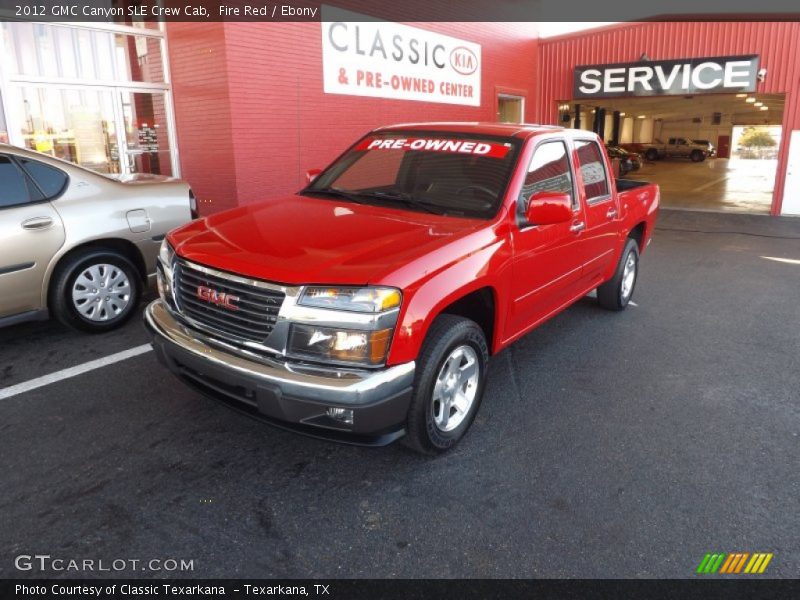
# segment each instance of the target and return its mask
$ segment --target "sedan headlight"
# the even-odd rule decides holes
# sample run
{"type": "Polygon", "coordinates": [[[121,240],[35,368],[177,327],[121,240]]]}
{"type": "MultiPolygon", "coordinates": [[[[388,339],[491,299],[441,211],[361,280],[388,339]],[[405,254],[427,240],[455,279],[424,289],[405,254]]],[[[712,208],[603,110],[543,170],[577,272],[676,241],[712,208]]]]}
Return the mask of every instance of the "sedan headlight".
{"type": "Polygon", "coordinates": [[[158,292],[161,299],[167,302],[170,306],[174,308],[173,274],[172,270],[175,254],[173,249],[165,238],[161,244],[159,251],[159,260],[156,266],[157,284],[158,292]]]}
{"type": "Polygon", "coordinates": [[[324,327],[296,323],[291,326],[289,345],[289,352],[291,356],[326,362],[349,363],[368,366],[379,366],[385,362],[392,335],[392,329],[374,330],[355,330],[324,327]]]}
{"type": "Polygon", "coordinates": [[[175,254],[174,250],[165,238],[162,242],[159,251],[159,258],[162,263],[166,268],[171,269],[175,254]]]}
{"type": "Polygon", "coordinates": [[[400,291],[394,288],[376,287],[340,287],[336,288],[311,286],[305,289],[299,300],[298,304],[304,306],[357,312],[376,313],[384,312],[400,306],[402,298],[400,291]]]}

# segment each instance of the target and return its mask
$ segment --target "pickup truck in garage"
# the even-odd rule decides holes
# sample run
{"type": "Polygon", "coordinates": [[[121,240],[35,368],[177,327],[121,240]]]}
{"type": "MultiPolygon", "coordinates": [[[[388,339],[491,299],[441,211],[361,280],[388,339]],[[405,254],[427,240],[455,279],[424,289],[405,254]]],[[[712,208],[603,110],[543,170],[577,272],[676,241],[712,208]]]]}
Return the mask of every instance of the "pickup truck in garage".
{"type": "Polygon", "coordinates": [[[368,445],[384,445],[402,437],[410,447],[427,454],[445,451],[462,438],[475,417],[486,385],[488,358],[595,289],[600,306],[618,312],[629,304],[637,278],[640,255],[650,241],[658,211],[659,191],[655,184],[613,179],[603,144],[594,133],[539,125],[423,123],[380,128],[365,135],[323,171],[308,172],[309,185],[295,194],[267,199],[201,219],[172,231],[162,245],[157,267],[160,297],[145,310],[145,322],[160,361],[192,388],[276,425],[318,437],[368,445]]]}

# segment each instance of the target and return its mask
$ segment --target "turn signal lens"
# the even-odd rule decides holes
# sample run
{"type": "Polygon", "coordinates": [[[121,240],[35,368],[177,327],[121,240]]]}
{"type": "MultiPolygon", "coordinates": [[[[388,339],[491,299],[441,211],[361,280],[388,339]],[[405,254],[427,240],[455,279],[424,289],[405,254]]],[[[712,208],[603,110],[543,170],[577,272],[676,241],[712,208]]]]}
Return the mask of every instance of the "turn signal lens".
{"type": "Polygon", "coordinates": [[[312,286],[305,289],[298,303],[304,306],[359,312],[377,313],[387,311],[400,306],[402,299],[400,291],[394,288],[371,287],[359,288],[351,288],[343,287],[339,288],[319,287],[312,286]]]}

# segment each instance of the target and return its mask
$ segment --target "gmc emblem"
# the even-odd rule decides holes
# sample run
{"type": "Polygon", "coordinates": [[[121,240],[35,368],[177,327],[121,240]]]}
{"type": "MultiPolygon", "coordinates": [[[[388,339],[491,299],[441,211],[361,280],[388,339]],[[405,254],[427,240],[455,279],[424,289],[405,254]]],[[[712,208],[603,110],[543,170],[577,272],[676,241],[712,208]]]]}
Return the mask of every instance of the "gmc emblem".
{"type": "Polygon", "coordinates": [[[202,301],[217,305],[233,311],[239,310],[238,305],[234,304],[240,300],[238,296],[226,293],[204,286],[198,286],[196,292],[197,297],[202,301]]]}

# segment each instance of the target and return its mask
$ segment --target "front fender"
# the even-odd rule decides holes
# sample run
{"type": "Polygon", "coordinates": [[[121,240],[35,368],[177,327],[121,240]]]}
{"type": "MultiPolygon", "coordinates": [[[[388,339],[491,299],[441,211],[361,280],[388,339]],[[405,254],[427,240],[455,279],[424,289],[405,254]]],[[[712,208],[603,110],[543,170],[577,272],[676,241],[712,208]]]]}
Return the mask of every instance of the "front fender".
{"type": "Polygon", "coordinates": [[[472,292],[489,287],[493,292],[495,301],[494,330],[494,339],[486,342],[494,349],[504,324],[502,320],[509,292],[510,264],[511,251],[505,239],[497,239],[495,242],[469,255],[427,278],[416,287],[404,290],[404,306],[399,317],[387,364],[392,365],[416,360],[428,330],[434,319],[453,303],[472,292]]]}

